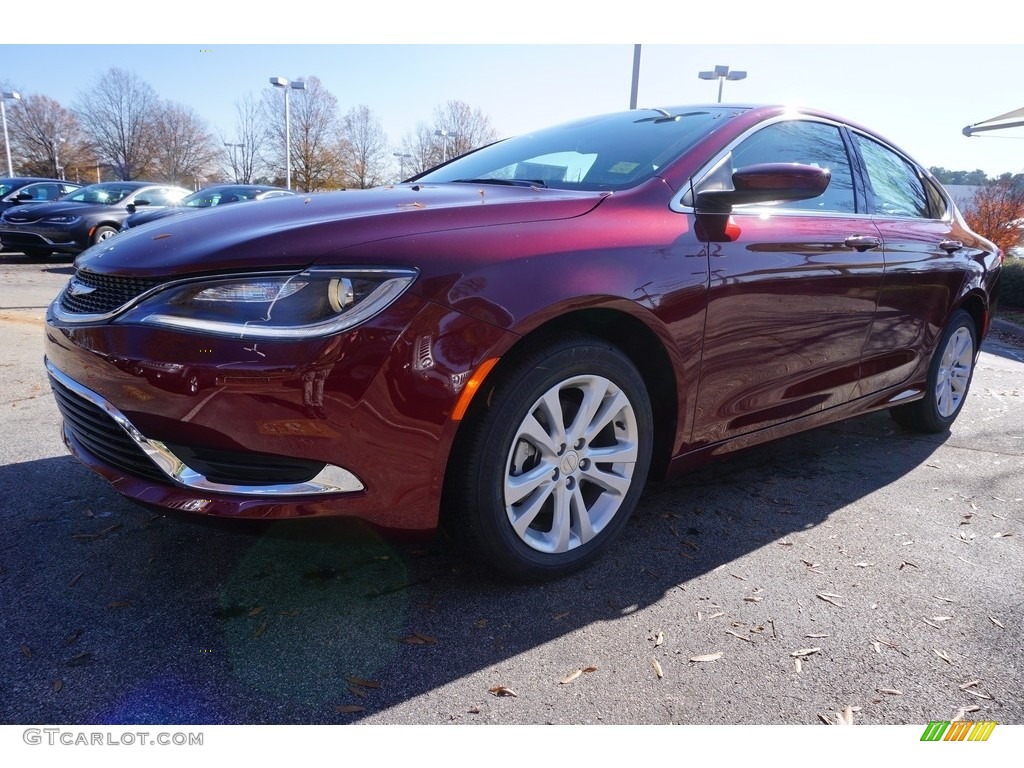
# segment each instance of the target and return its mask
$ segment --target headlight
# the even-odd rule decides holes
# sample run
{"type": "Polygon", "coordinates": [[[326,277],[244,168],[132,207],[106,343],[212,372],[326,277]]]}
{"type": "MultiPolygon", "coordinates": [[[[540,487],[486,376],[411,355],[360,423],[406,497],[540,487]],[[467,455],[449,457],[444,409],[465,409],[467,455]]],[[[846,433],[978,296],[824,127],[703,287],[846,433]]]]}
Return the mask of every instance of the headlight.
{"type": "Polygon", "coordinates": [[[59,215],[47,217],[42,219],[42,223],[59,224],[72,224],[80,222],[82,217],[74,215],[59,215]]]}
{"type": "Polygon", "coordinates": [[[153,325],[222,336],[281,340],[309,338],[332,334],[362,323],[382,311],[399,297],[415,279],[417,272],[411,269],[330,269],[324,268],[287,275],[241,275],[176,284],[152,296],[114,322],[153,325]]]}

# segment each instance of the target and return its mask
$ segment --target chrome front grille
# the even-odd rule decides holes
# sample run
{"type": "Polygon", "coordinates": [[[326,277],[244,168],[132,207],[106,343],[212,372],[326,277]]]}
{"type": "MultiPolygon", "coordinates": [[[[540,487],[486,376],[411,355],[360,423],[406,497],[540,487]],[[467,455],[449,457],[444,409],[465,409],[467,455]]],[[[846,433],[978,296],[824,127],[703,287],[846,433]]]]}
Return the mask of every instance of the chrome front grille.
{"type": "Polygon", "coordinates": [[[165,281],[157,279],[144,279],[105,275],[79,270],[60,296],[59,304],[62,311],[69,314],[79,314],[100,315],[110,313],[130,302],[139,296],[161,285],[165,281]]]}

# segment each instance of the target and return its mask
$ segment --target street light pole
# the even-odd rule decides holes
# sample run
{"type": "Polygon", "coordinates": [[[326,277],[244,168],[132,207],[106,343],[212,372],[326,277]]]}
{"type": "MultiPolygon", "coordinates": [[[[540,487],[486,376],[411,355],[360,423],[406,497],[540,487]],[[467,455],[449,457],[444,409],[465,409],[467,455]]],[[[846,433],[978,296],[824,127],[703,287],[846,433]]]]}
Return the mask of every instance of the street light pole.
{"type": "Polygon", "coordinates": [[[450,137],[454,138],[456,135],[446,130],[435,130],[435,136],[443,138],[442,148],[443,146],[443,153],[442,162],[447,162],[447,150],[448,138],[450,137]]]}
{"type": "Polygon", "coordinates": [[[2,122],[8,172],[8,176],[14,176],[9,141],[8,131],[6,117],[6,110],[5,105],[7,99],[17,100],[21,100],[21,93],[14,91],[10,92],[4,91],[0,93],[0,118],[2,118],[2,122]]]}
{"type": "Polygon", "coordinates": [[[400,165],[400,180],[405,180],[405,175],[404,164],[406,159],[411,159],[412,155],[409,153],[396,153],[398,152],[392,154],[399,159],[400,165]]]}
{"type": "Polygon", "coordinates": [[[59,144],[64,143],[68,140],[62,137],[56,137],[53,141],[54,162],[55,174],[57,179],[64,180],[64,176],[63,169],[60,165],[59,158],[59,144]]]}
{"type": "Polygon", "coordinates": [[[729,67],[725,65],[716,65],[713,71],[703,71],[698,73],[699,78],[705,80],[711,80],[718,79],[719,83],[718,96],[718,103],[722,102],[723,85],[725,80],[735,81],[744,79],[748,76],[746,71],[731,71],[729,67]]]}
{"type": "Polygon", "coordinates": [[[240,183],[239,178],[235,148],[244,149],[244,144],[240,143],[231,143],[225,142],[224,146],[231,148],[231,155],[232,167],[235,183],[240,183]]]}
{"type": "Polygon", "coordinates": [[[286,189],[291,190],[290,127],[289,89],[302,90],[306,90],[306,86],[303,80],[290,81],[282,77],[270,77],[270,83],[275,87],[284,88],[285,100],[286,136],[286,189]]]}

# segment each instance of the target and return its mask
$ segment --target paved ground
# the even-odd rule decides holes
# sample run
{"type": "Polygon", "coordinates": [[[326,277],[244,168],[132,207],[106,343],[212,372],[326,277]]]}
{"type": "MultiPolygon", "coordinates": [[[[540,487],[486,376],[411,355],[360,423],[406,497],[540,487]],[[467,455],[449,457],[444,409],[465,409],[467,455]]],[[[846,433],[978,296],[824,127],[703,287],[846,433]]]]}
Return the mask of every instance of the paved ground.
{"type": "Polygon", "coordinates": [[[649,488],[621,543],[596,567],[555,584],[528,587],[495,582],[441,543],[384,542],[361,526],[336,522],[244,528],[169,517],[131,505],[67,455],[59,438],[58,417],[41,368],[41,310],[67,277],[69,266],[0,259],[0,325],[5,349],[0,368],[0,511],[6,524],[0,553],[0,723],[394,723],[819,724],[849,710],[855,724],[919,724],[955,716],[1024,725],[1024,613],[1020,593],[1024,570],[1024,347],[1006,330],[986,344],[966,409],[949,435],[919,438],[902,431],[882,413],[821,429],[649,488]]]}

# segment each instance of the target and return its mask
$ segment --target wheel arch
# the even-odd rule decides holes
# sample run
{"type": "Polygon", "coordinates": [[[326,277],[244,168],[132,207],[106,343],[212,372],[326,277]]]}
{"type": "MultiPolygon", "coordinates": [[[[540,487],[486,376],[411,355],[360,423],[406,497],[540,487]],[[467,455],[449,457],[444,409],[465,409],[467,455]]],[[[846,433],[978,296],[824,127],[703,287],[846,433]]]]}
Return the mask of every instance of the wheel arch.
{"type": "Polygon", "coordinates": [[[966,311],[973,321],[975,330],[975,343],[978,349],[987,333],[991,317],[988,306],[983,295],[978,291],[973,291],[964,297],[959,306],[951,312],[950,318],[958,308],[966,311]]]}
{"type": "Polygon", "coordinates": [[[640,374],[645,384],[651,403],[654,424],[653,447],[649,478],[663,478],[667,471],[676,437],[679,399],[676,374],[666,346],[653,329],[636,317],[624,311],[612,308],[588,308],[561,314],[532,328],[509,348],[489,373],[488,378],[502,375],[504,369],[513,365],[518,354],[546,338],[569,333],[582,333],[605,341],[614,346],[629,358],[640,374]]]}

